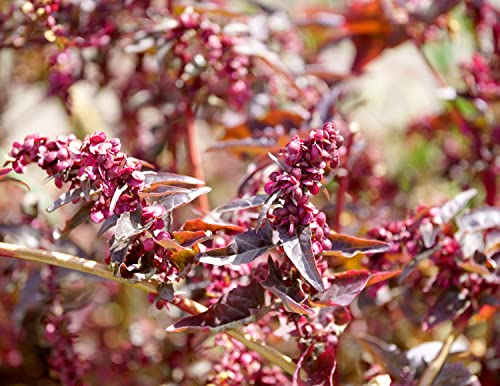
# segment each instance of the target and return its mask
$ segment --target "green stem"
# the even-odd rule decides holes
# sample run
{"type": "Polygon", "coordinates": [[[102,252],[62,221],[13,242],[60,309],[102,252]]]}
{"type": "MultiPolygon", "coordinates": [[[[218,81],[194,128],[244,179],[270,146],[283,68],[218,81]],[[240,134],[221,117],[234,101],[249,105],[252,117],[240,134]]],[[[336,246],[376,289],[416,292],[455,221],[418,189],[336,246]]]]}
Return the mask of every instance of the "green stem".
{"type": "MultiPolygon", "coordinates": [[[[157,292],[157,283],[153,280],[133,284],[114,276],[107,266],[98,262],[63,253],[38,249],[34,249],[8,243],[0,242],[0,256],[14,258],[46,264],[67,268],[72,270],[86,273],[106,279],[115,281],[135,287],[147,292],[157,292]]],[[[296,366],[292,359],[264,343],[254,339],[244,332],[237,330],[230,330],[225,333],[244,344],[247,348],[256,352],[265,359],[277,366],[292,376],[296,366]]],[[[172,304],[191,314],[198,314],[205,311],[207,308],[193,300],[176,295],[172,304]]]]}
{"type": "Polygon", "coordinates": [[[431,386],[441,370],[449,354],[453,344],[456,339],[461,333],[462,329],[453,329],[447,337],[443,343],[443,345],[440,351],[436,357],[429,365],[426,369],[421,378],[417,386],[431,386]]]}

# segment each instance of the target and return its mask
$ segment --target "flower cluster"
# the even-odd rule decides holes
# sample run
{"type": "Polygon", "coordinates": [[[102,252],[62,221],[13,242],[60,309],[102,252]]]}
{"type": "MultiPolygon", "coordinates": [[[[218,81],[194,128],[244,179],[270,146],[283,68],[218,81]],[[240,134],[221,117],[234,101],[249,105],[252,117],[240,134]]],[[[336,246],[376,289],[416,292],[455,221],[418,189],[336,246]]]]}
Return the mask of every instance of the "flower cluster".
{"type": "Polygon", "coordinates": [[[472,95],[479,97],[485,100],[496,100],[500,95],[500,78],[499,74],[500,66],[500,57],[496,55],[486,57],[485,55],[476,52],[473,56],[470,62],[463,65],[463,70],[467,84],[472,95]]]}
{"type": "Polygon", "coordinates": [[[121,147],[120,140],[116,138],[107,139],[105,133],[97,132],[81,141],[72,135],[66,137],[60,136],[54,140],[50,140],[46,137],[33,134],[26,137],[23,143],[15,142],[10,153],[12,166],[16,172],[22,173],[30,163],[37,163],[50,177],[54,177],[56,186],[61,188],[64,183],[69,183],[70,192],[74,193],[71,199],[77,201],[81,198],[92,204],[90,217],[94,222],[99,223],[114,213],[118,215],[135,209],[139,201],[139,190],[143,186],[145,177],[141,171],[142,163],[129,157],[120,151],[121,147]],[[117,198],[113,209],[112,205],[113,198],[117,198]]]}
{"type": "Polygon", "coordinates": [[[335,169],[339,162],[339,154],[338,150],[343,143],[343,138],[331,123],[326,123],[323,128],[310,131],[304,140],[296,136],[280,151],[280,170],[273,172],[270,176],[270,180],[265,186],[265,192],[272,196],[277,194],[279,205],[268,216],[275,228],[287,227],[290,235],[294,233],[296,227],[310,225],[315,237],[313,248],[315,255],[325,249],[331,248],[331,243],[326,237],[330,231],[326,221],[326,216],[315,207],[309,200],[311,196],[315,195],[319,192],[322,180],[328,169],[335,169]]]}
{"type": "Polygon", "coordinates": [[[251,351],[240,343],[235,341],[231,341],[226,337],[220,334],[216,338],[216,346],[231,346],[231,350],[225,350],[221,358],[215,363],[206,385],[213,386],[217,385],[240,386],[251,384],[266,386],[281,385],[289,385],[291,380],[277,368],[263,365],[262,361],[258,354],[251,351]]]}
{"type": "Polygon", "coordinates": [[[249,56],[238,53],[237,45],[241,43],[241,37],[224,32],[220,25],[209,20],[206,16],[196,12],[191,7],[187,7],[181,15],[175,19],[177,26],[168,31],[165,38],[173,43],[172,51],[180,61],[179,76],[176,86],[182,88],[188,87],[189,93],[198,90],[202,85],[206,87],[215,95],[226,98],[234,107],[240,107],[247,101],[250,96],[248,80],[251,65],[249,56]]]}
{"type": "Polygon", "coordinates": [[[417,210],[415,214],[405,220],[372,229],[368,234],[371,237],[391,244],[391,250],[381,254],[376,254],[366,261],[367,268],[377,270],[398,269],[412,263],[414,259],[421,260],[427,255],[434,269],[428,267],[411,271],[405,281],[405,286],[434,296],[438,299],[446,292],[454,292],[459,293],[470,302],[470,309],[476,313],[481,307],[481,301],[499,290],[500,284],[495,275],[495,265],[483,250],[476,250],[470,257],[464,251],[467,241],[461,240],[461,236],[454,229],[451,223],[442,224],[439,219],[440,207],[422,207],[417,210]]]}
{"type": "Polygon", "coordinates": [[[65,314],[61,304],[61,296],[58,292],[56,277],[55,267],[47,267],[43,276],[44,282],[48,296],[52,303],[51,309],[44,317],[42,321],[44,329],[44,339],[50,347],[50,352],[48,362],[52,370],[56,373],[62,384],[70,386],[80,386],[85,385],[83,378],[87,370],[87,364],[78,354],[74,348],[74,343],[77,336],[69,330],[70,318],[65,314]]]}

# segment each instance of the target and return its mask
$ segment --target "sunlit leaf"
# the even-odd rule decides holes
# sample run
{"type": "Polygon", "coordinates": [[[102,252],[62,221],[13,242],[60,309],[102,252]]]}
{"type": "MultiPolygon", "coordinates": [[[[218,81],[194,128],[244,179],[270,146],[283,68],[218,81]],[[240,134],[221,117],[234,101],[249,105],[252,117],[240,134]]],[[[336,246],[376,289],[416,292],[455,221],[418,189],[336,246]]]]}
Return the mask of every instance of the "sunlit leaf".
{"type": "Polygon", "coordinates": [[[249,263],[277,245],[273,241],[273,233],[269,225],[258,231],[251,229],[243,233],[236,235],[234,239],[227,247],[214,249],[201,253],[198,257],[200,262],[215,265],[222,265],[231,264],[235,265],[249,263]]]}
{"type": "Polygon", "coordinates": [[[477,190],[471,189],[460,193],[451,200],[441,206],[439,210],[439,214],[435,217],[434,221],[439,224],[444,224],[450,222],[460,211],[464,209],[472,198],[477,194],[477,190]]]}
{"type": "Polygon", "coordinates": [[[269,270],[269,274],[266,280],[262,281],[261,285],[280,299],[287,311],[302,314],[311,314],[312,312],[311,308],[306,304],[303,303],[308,299],[307,298],[301,287],[299,282],[295,282],[292,286],[286,286],[283,282],[282,278],[283,274],[279,270],[279,269],[274,263],[271,257],[269,257],[268,262],[269,270]]]}
{"type": "Polygon", "coordinates": [[[199,188],[192,189],[186,193],[179,193],[167,196],[159,200],[158,204],[163,206],[167,211],[171,211],[175,209],[185,205],[193,201],[202,195],[206,194],[211,191],[211,187],[203,187],[199,188]]]}
{"type": "Polygon", "coordinates": [[[323,251],[322,255],[326,256],[353,257],[360,253],[380,253],[385,252],[391,248],[389,244],[381,241],[364,239],[352,236],[331,232],[328,237],[332,243],[332,249],[327,251],[323,251]]]}
{"type": "Polygon", "coordinates": [[[145,176],[145,184],[148,184],[152,186],[167,185],[185,184],[186,185],[205,185],[204,181],[198,179],[190,176],[181,175],[173,173],[165,172],[155,173],[157,172],[144,172],[145,176]]]}
{"type": "Polygon", "coordinates": [[[215,212],[222,213],[252,208],[257,207],[261,205],[265,202],[268,197],[267,193],[254,196],[235,200],[227,204],[220,206],[214,210],[215,212]]]}
{"type": "Polygon", "coordinates": [[[280,229],[280,235],[284,252],[300,273],[305,280],[319,292],[323,292],[325,289],[321,276],[316,265],[315,258],[312,251],[311,233],[310,226],[297,228],[293,236],[289,236],[288,229],[280,229]]]}
{"type": "Polygon", "coordinates": [[[448,290],[442,295],[436,301],[429,309],[424,319],[423,327],[427,330],[442,322],[449,320],[454,320],[465,312],[469,307],[471,303],[467,290],[458,291],[454,290],[448,290]]]}
{"type": "Polygon", "coordinates": [[[203,313],[185,318],[178,321],[171,326],[167,328],[167,332],[191,332],[208,331],[216,333],[235,328],[242,325],[255,321],[261,316],[260,312],[264,303],[264,289],[258,284],[254,282],[247,286],[240,286],[235,288],[225,295],[216,303],[203,313]]]}

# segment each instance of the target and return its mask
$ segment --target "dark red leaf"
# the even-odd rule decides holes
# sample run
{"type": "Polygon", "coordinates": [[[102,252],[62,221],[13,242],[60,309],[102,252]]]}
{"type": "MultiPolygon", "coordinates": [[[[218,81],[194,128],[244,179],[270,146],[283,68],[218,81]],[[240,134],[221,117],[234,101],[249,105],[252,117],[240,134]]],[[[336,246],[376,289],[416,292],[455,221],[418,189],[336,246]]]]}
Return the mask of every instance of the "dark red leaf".
{"type": "Polygon", "coordinates": [[[82,190],[80,188],[76,188],[64,193],[46,209],[49,213],[68,203],[80,198],[82,194],[82,190]]]}
{"type": "Polygon", "coordinates": [[[252,322],[258,319],[261,315],[262,307],[264,303],[264,291],[263,287],[253,281],[250,285],[237,287],[225,295],[216,303],[203,313],[185,318],[178,321],[167,329],[168,332],[197,332],[202,331],[219,332],[234,328],[238,326],[252,322]]]}
{"type": "Polygon", "coordinates": [[[211,191],[211,187],[202,187],[200,188],[192,189],[185,193],[179,193],[167,196],[159,200],[158,203],[164,207],[167,211],[171,211],[175,209],[185,205],[193,201],[200,196],[206,194],[211,191]]]}
{"type": "Polygon", "coordinates": [[[464,289],[460,292],[454,290],[450,290],[441,295],[434,304],[429,309],[424,319],[423,326],[425,330],[429,329],[442,322],[449,320],[454,320],[464,313],[468,309],[471,304],[467,290],[464,289]]]}
{"type": "Polygon", "coordinates": [[[318,296],[318,301],[315,301],[315,303],[326,305],[349,306],[366,286],[370,277],[370,273],[367,271],[352,270],[332,275],[329,279],[331,283],[330,287],[323,293],[318,296]]]}
{"type": "Polygon", "coordinates": [[[451,200],[446,203],[440,208],[439,213],[435,218],[435,222],[441,224],[445,224],[451,221],[460,211],[464,209],[472,198],[477,194],[477,190],[471,189],[460,193],[451,200]]]}
{"type": "Polygon", "coordinates": [[[193,185],[205,185],[204,181],[198,179],[190,176],[181,175],[173,173],[165,172],[155,173],[157,172],[144,172],[145,176],[145,184],[148,184],[154,187],[162,185],[174,185],[178,184],[193,185]]]}
{"type": "Polygon", "coordinates": [[[331,232],[328,237],[332,243],[332,249],[329,251],[323,251],[321,255],[328,256],[338,256],[350,258],[360,253],[381,253],[387,251],[390,247],[388,243],[376,240],[370,240],[331,232]]]}
{"type": "Polygon", "coordinates": [[[280,235],[284,252],[300,273],[305,280],[319,292],[323,292],[325,289],[321,276],[316,265],[315,258],[312,251],[311,233],[310,226],[297,228],[294,235],[290,237],[288,233],[288,229],[280,229],[280,235]]]}
{"type": "Polygon", "coordinates": [[[411,368],[409,362],[405,356],[396,345],[387,343],[375,337],[367,335],[355,337],[364,349],[370,353],[375,363],[379,365],[395,379],[399,379],[401,372],[404,368],[411,368]]]}
{"type": "Polygon", "coordinates": [[[287,286],[283,283],[282,278],[283,275],[273,261],[271,257],[269,257],[268,262],[269,270],[269,274],[266,280],[262,281],[261,285],[276,296],[279,297],[287,311],[302,314],[311,314],[312,312],[311,308],[305,304],[304,304],[307,298],[301,287],[299,282],[295,282],[293,286],[287,286]]]}
{"type": "Polygon", "coordinates": [[[236,232],[244,232],[246,228],[233,224],[224,222],[218,219],[211,217],[206,217],[202,219],[200,218],[188,220],[183,224],[183,229],[187,231],[210,231],[215,232],[221,230],[231,231],[236,232]]]}
{"type": "Polygon", "coordinates": [[[227,247],[214,249],[210,250],[199,255],[199,261],[203,263],[218,265],[234,264],[235,265],[248,263],[254,260],[277,245],[273,241],[273,232],[269,224],[265,223],[268,225],[257,231],[251,229],[243,233],[236,235],[234,240],[227,247]]]}
{"type": "Polygon", "coordinates": [[[262,205],[268,197],[267,193],[245,198],[238,199],[231,202],[225,205],[220,206],[214,210],[215,212],[222,213],[252,208],[262,205]]]}
{"type": "Polygon", "coordinates": [[[311,344],[306,351],[302,354],[297,363],[297,367],[293,377],[293,386],[333,386],[333,377],[336,367],[336,358],[334,345],[330,342],[316,344],[311,344]],[[304,373],[306,378],[306,380],[302,379],[304,373]]]}

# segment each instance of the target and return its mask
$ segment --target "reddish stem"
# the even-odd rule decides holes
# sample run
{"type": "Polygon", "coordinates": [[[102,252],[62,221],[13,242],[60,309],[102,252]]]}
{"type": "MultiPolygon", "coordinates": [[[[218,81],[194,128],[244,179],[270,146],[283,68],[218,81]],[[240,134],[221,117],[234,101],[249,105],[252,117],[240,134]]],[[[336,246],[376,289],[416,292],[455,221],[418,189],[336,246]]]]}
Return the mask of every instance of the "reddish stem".
{"type": "MultiPolygon", "coordinates": [[[[336,194],[336,199],[335,214],[333,222],[333,227],[336,232],[341,232],[341,216],[344,210],[349,181],[349,175],[346,168],[342,168],[347,172],[343,175],[338,177],[339,185],[336,194]]],[[[346,165],[348,162],[352,145],[354,133],[353,134],[350,130],[347,136],[346,134],[345,144],[346,152],[344,157],[346,165]]]]}
{"type": "MultiPolygon", "coordinates": [[[[187,102],[186,117],[186,140],[188,159],[190,170],[195,178],[197,178],[203,181],[205,180],[203,170],[201,166],[201,161],[198,149],[198,145],[195,122],[195,116],[191,105],[187,102]]],[[[204,195],[198,198],[197,200],[201,210],[208,213],[209,209],[208,197],[204,195]]]]}

